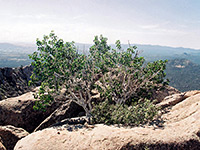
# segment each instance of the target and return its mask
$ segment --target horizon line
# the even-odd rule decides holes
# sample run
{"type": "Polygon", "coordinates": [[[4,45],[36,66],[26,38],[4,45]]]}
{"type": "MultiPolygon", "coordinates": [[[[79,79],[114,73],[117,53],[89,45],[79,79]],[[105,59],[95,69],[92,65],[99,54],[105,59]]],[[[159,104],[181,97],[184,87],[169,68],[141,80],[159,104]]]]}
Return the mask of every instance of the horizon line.
{"type": "MultiPolygon", "coordinates": [[[[189,49],[196,50],[200,50],[200,48],[193,48],[178,46],[161,45],[157,44],[144,44],[134,43],[130,43],[130,45],[134,45],[135,46],[139,45],[144,46],[155,46],[164,47],[173,48],[178,49],[176,48],[189,49]]],[[[30,42],[0,42],[0,44],[9,44],[17,46],[28,47],[37,47],[37,45],[30,42]]],[[[93,43],[89,43],[75,42],[76,45],[76,43],[78,44],[89,45],[93,45],[93,43]]],[[[123,43],[120,44],[123,45],[128,45],[128,42],[127,44],[123,43]]],[[[116,45],[113,43],[109,44],[107,45],[116,45]]]]}

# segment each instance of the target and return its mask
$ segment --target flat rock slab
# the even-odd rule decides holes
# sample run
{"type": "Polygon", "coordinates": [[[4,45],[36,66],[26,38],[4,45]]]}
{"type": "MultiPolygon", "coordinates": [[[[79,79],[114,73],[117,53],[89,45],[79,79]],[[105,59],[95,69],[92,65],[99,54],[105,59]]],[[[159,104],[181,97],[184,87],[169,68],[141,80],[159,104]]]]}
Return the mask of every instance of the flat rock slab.
{"type": "Polygon", "coordinates": [[[49,128],[33,133],[22,139],[17,143],[14,149],[15,150],[59,150],[63,149],[68,150],[98,150],[108,150],[131,149],[154,149],[158,150],[179,149],[189,149],[198,150],[200,147],[200,94],[196,93],[195,95],[191,95],[187,98],[180,102],[174,105],[167,113],[162,116],[165,122],[162,128],[150,126],[142,127],[127,128],[121,127],[121,128],[114,126],[108,126],[100,124],[93,127],[83,128],[76,131],[71,132],[63,128],[49,128]]]}

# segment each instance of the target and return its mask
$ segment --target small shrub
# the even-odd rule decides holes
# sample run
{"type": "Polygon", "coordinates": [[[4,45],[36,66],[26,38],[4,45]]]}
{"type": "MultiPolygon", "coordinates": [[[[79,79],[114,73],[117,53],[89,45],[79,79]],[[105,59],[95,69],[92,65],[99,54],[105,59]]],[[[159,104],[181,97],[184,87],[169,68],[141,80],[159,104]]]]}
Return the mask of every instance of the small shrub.
{"type": "Polygon", "coordinates": [[[137,102],[135,105],[129,106],[125,104],[124,105],[116,104],[110,104],[108,100],[105,100],[105,101],[94,106],[94,107],[92,110],[92,122],[95,123],[104,123],[109,125],[112,124],[121,124],[135,126],[146,123],[151,120],[157,115],[158,109],[153,103],[153,102],[147,99],[145,99],[137,102]]]}

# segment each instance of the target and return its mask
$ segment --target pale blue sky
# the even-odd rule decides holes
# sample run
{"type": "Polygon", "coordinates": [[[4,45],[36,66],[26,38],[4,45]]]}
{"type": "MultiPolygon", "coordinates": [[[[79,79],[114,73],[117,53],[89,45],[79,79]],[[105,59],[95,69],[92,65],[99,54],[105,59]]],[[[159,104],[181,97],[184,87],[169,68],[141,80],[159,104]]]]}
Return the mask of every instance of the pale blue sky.
{"type": "Polygon", "coordinates": [[[0,42],[10,42],[14,43],[21,42],[35,43],[37,37],[42,38],[43,34],[48,34],[53,29],[57,35],[67,41],[72,41],[83,43],[92,43],[94,36],[102,34],[109,38],[109,43],[113,43],[119,38],[123,43],[127,43],[128,39],[132,43],[145,44],[160,45],[178,47],[184,47],[200,49],[200,0],[0,0],[0,42]]]}

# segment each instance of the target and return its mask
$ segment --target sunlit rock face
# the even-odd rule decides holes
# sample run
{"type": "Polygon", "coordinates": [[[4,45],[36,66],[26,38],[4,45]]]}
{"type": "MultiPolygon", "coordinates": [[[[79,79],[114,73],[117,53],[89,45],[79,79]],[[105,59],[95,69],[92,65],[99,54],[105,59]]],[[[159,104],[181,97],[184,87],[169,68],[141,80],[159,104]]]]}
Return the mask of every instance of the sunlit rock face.
{"type": "Polygon", "coordinates": [[[138,127],[125,127],[109,126],[101,124],[95,125],[94,126],[88,125],[72,131],[65,127],[68,125],[55,126],[50,128],[44,129],[33,133],[22,139],[16,144],[14,150],[50,150],[48,149],[58,150],[62,149],[69,150],[73,150],[77,149],[82,150],[90,149],[107,150],[114,150],[137,149],[135,150],[143,149],[147,149],[166,150],[170,149],[174,150],[181,149],[191,149],[198,150],[200,146],[200,91],[192,91],[188,92],[182,93],[169,97],[165,98],[162,102],[157,104],[158,105],[168,110],[161,116],[163,122],[162,126],[149,126],[149,125],[138,127]]]}

